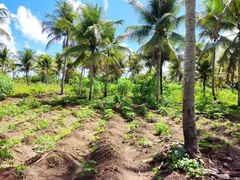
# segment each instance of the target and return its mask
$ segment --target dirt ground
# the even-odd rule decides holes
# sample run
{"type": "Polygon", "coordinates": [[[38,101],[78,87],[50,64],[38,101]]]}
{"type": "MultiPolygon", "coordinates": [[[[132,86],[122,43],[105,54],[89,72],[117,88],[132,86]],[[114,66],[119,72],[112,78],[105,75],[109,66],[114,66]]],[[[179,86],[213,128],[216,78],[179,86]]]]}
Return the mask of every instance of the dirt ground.
{"type": "MultiPolygon", "coordinates": [[[[151,168],[161,167],[162,178],[170,180],[180,179],[186,179],[185,175],[179,172],[172,172],[167,169],[161,161],[153,161],[153,157],[157,154],[164,154],[173,143],[183,143],[183,136],[181,123],[177,123],[166,117],[161,117],[155,113],[155,120],[163,120],[168,124],[172,131],[172,135],[168,137],[154,135],[155,124],[146,122],[143,117],[139,116],[135,118],[139,123],[139,127],[133,132],[136,136],[136,140],[127,140],[126,135],[131,134],[127,128],[130,122],[128,122],[117,111],[114,118],[107,122],[106,126],[104,131],[100,133],[97,129],[102,117],[101,113],[97,111],[93,118],[85,120],[83,124],[70,133],[65,136],[52,148],[42,152],[37,152],[33,150],[38,145],[30,143],[38,137],[46,135],[53,136],[57,134],[62,127],[58,126],[57,122],[59,118],[59,112],[61,111],[56,109],[46,113],[37,114],[35,121],[39,121],[45,119],[51,120],[49,126],[36,132],[34,135],[24,139],[20,145],[16,145],[11,149],[14,159],[14,166],[21,164],[25,165],[24,171],[20,176],[16,176],[16,168],[4,164],[4,168],[0,171],[0,180],[14,180],[18,179],[33,180],[79,180],[83,179],[104,180],[152,180],[157,179],[151,168]],[[84,169],[84,165],[83,160],[95,160],[94,169],[95,173],[85,174],[83,177],[84,169]],[[138,144],[139,140],[143,137],[147,138],[153,145],[150,147],[143,147],[138,144]],[[98,140],[93,140],[95,136],[98,140]]],[[[240,179],[240,150],[239,146],[230,144],[223,150],[217,150],[210,147],[200,148],[202,158],[207,168],[213,168],[218,170],[222,174],[230,174],[230,179],[240,179]]],[[[18,124],[16,129],[0,134],[0,139],[17,138],[22,138],[24,131],[34,126],[31,121],[26,120],[18,124]]],[[[64,128],[68,128],[79,120],[72,113],[76,111],[81,111],[82,106],[72,106],[64,108],[66,112],[61,114],[64,118],[64,128]]],[[[220,130],[216,132],[216,138],[212,143],[221,141],[223,136],[220,130]]],[[[13,123],[16,119],[9,117],[5,117],[0,122],[13,123]]],[[[203,179],[219,179],[219,177],[212,175],[203,179]]],[[[16,103],[18,99],[7,100],[8,103],[16,103]]],[[[199,133],[210,130],[207,125],[199,133]]]]}

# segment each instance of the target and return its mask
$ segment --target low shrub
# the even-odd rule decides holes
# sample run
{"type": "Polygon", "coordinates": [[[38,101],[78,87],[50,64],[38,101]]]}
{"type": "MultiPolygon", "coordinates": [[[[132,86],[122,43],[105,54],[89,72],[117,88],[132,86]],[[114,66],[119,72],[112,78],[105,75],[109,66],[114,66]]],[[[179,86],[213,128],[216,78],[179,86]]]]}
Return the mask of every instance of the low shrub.
{"type": "Polygon", "coordinates": [[[12,93],[13,91],[13,86],[14,84],[11,78],[6,75],[0,74],[0,100],[2,100],[12,93]]]}

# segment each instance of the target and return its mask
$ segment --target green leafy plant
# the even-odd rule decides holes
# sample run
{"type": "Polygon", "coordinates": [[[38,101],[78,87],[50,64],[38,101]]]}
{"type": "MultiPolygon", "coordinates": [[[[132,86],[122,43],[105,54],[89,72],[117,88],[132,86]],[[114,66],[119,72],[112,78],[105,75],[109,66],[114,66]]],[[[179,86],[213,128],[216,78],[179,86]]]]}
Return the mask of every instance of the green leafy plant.
{"type": "Polygon", "coordinates": [[[147,122],[150,123],[156,122],[155,121],[155,117],[153,113],[152,112],[148,112],[145,116],[147,122]]]}
{"type": "Polygon", "coordinates": [[[145,106],[147,105],[142,105],[141,107],[140,105],[138,112],[139,110],[139,114],[143,116],[147,115],[147,114],[149,111],[147,107],[145,106]]]}
{"type": "Polygon", "coordinates": [[[101,133],[105,131],[105,129],[107,122],[106,120],[101,120],[98,127],[97,128],[98,133],[101,133]]]}
{"type": "Polygon", "coordinates": [[[10,153],[9,151],[10,145],[8,141],[6,140],[0,140],[0,166],[5,160],[12,159],[13,159],[13,157],[10,153]]]}
{"type": "Polygon", "coordinates": [[[148,148],[152,146],[152,142],[147,139],[146,137],[142,137],[141,139],[140,137],[139,144],[139,145],[145,148],[148,148]]]}
{"type": "Polygon", "coordinates": [[[37,131],[45,128],[49,126],[50,121],[48,120],[42,120],[38,122],[37,122],[34,129],[35,130],[37,131]]]}
{"type": "Polygon", "coordinates": [[[154,172],[157,178],[157,180],[162,180],[164,178],[161,177],[161,173],[159,169],[158,168],[154,168],[153,167],[152,172],[154,172]]]}
{"type": "Polygon", "coordinates": [[[23,164],[19,164],[21,165],[16,166],[16,176],[19,177],[23,174],[25,169],[25,165],[23,164]]]}
{"type": "Polygon", "coordinates": [[[14,84],[12,80],[9,76],[1,74],[0,75],[0,100],[2,100],[12,93],[13,91],[13,86],[14,84]]]}
{"type": "Polygon", "coordinates": [[[98,163],[96,161],[92,160],[81,160],[81,162],[83,165],[83,169],[81,175],[82,176],[89,176],[89,175],[97,173],[97,169],[93,167],[98,163]]]}
{"type": "Polygon", "coordinates": [[[160,121],[156,123],[155,128],[155,134],[158,135],[167,135],[171,134],[171,130],[170,130],[169,126],[162,121],[160,121]]]}
{"type": "Polygon", "coordinates": [[[187,151],[183,146],[178,144],[174,144],[169,150],[167,156],[167,161],[170,169],[175,170],[182,170],[186,172],[189,177],[196,177],[198,178],[203,176],[204,174],[204,168],[201,162],[197,159],[191,159],[187,151]]]}
{"type": "Polygon", "coordinates": [[[103,117],[105,120],[109,120],[113,119],[115,115],[113,110],[111,109],[105,109],[103,113],[103,117]]]}
{"type": "Polygon", "coordinates": [[[132,131],[138,128],[139,127],[139,123],[138,120],[133,120],[127,127],[128,131],[132,131]]]}

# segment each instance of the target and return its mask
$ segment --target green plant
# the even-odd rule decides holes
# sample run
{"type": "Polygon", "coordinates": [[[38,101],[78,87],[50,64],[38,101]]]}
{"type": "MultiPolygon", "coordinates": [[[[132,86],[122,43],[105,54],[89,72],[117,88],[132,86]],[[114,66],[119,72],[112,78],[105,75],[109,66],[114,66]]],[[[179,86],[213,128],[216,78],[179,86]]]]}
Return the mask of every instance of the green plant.
{"type": "Polygon", "coordinates": [[[143,116],[147,115],[147,114],[149,111],[147,107],[145,106],[147,105],[142,105],[141,107],[140,105],[138,112],[139,110],[139,114],[143,116]]]}
{"type": "Polygon", "coordinates": [[[169,126],[162,121],[160,121],[156,123],[155,127],[155,131],[156,135],[165,135],[163,134],[167,135],[171,134],[171,130],[170,130],[169,126]]]}
{"type": "Polygon", "coordinates": [[[98,127],[97,128],[98,133],[101,133],[105,131],[105,129],[107,122],[106,120],[101,120],[98,127]]]}
{"type": "Polygon", "coordinates": [[[83,168],[81,176],[89,176],[89,175],[97,173],[96,167],[95,169],[94,167],[97,163],[96,161],[92,160],[81,160],[82,165],[83,163],[83,168]]]}
{"type": "Polygon", "coordinates": [[[19,105],[25,107],[27,109],[34,109],[40,107],[41,104],[39,103],[35,97],[31,96],[24,98],[23,100],[19,102],[19,105]]]}
{"type": "Polygon", "coordinates": [[[146,137],[142,137],[141,139],[140,137],[139,144],[139,145],[145,148],[151,147],[152,146],[152,142],[147,139],[146,137]]]}
{"type": "Polygon", "coordinates": [[[0,74],[0,100],[2,100],[12,93],[13,91],[13,84],[14,86],[12,79],[6,75],[0,74]]]}
{"type": "Polygon", "coordinates": [[[80,110],[82,111],[76,111],[73,113],[78,119],[82,120],[86,120],[94,116],[95,113],[96,112],[88,107],[85,107],[80,110]]]}
{"type": "Polygon", "coordinates": [[[138,120],[133,120],[127,127],[128,131],[132,131],[138,128],[139,124],[138,120]]]}
{"type": "Polygon", "coordinates": [[[147,114],[145,116],[146,120],[148,123],[152,123],[155,122],[155,117],[153,113],[151,112],[147,112],[147,114]]]}
{"type": "Polygon", "coordinates": [[[174,144],[169,150],[167,156],[167,161],[170,169],[175,170],[182,170],[186,172],[189,177],[202,177],[204,174],[204,168],[201,162],[197,159],[191,159],[187,151],[182,145],[178,144],[174,144]]]}
{"type": "Polygon", "coordinates": [[[9,148],[9,142],[6,140],[0,140],[0,166],[3,162],[4,161],[8,159],[13,159],[13,157],[10,153],[9,150],[10,146],[9,148]]]}
{"type": "Polygon", "coordinates": [[[164,178],[161,177],[160,170],[158,168],[154,168],[153,167],[152,172],[154,172],[157,178],[157,180],[162,180],[164,178]]]}
{"type": "Polygon", "coordinates": [[[130,133],[132,134],[124,134],[124,137],[127,141],[132,140],[136,140],[137,139],[137,135],[134,133],[130,133]]]}
{"type": "Polygon", "coordinates": [[[113,119],[115,115],[113,110],[111,109],[105,109],[103,113],[103,117],[105,120],[109,120],[113,119]]]}
{"type": "Polygon", "coordinates": [[[25,169],[25,165],[23,164],[19,164],[21,165],[16,166],[16,176],[19,177],[23,174],[25,169]]]}
{"type": "Polygon", "coordinates": [[[34,129],[35,130],[37,131],[45,128],[49,126],[50,121],[48,120],[42,120],[38,122],[37,122],[34,129]]]}
{"type": "Polygon", "coordinates": [[[8,129],[11,130],[16,130],[17,127],[16,124],[9,124],[8,129]]]}
{"type": "MultiPolygon", "coordinates": [[[[32,142],[32,144],[38,144],[40,145],[45,149],[43,150],[47,149],[51,149],[55,147],[56,139],[53,135],[53,137],[46,135],[45,136],[41,136],[37,138],[37,139],[32,142]]],[[[36,150],[35,148],[34,150],[36,150]]]]}
{"type": "Polygon", "coordinates": [[[117,87],[117,91],[120,96],[121,99],[127,96],[131,92],[132,88],[132,84],[130,80],[126,79],[122,79],[122,80],[118,82],[117,87]]]}

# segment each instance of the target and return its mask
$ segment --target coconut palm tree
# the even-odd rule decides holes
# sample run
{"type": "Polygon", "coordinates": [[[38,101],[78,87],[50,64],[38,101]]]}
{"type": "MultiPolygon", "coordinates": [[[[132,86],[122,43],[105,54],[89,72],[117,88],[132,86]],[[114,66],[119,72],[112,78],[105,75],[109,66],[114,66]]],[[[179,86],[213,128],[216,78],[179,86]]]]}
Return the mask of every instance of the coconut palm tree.
{"type": "MultiPolygon", "coordinates": [[[[0,8],[0,24],[4,24],[7,20],[9,20],[10,17],[9,12],[8,10],[4,8],[0,8]]],[[[0,36],[4,36],[5,37],[9,40],[10,40],[10,36],[1,26],[0,28],[0,36]]],[[[3,44],[1,43],[0,43],[1,46],[3,44]]]]}
{"type": "MultiPolygon", "coordinates": [[[[49,21],[44,21],[42,25],[42,31],[48,33],[48,38],[50,39],[46,46],[46,49],[50,47],[52,43],[57,42],[63,39],[62,45],[63,49],[72,45],[73,45],[72,37],[71,33],[73,28],[73,23],[76,16],[76,13],[71,5],[65,2],[56,1],[55,10],[54,9],[53,14],[47,14],[46,17],[49,21]]],[[[62,72],[61,93],[59,94],[63,95],[64,93],[65,74],[66,70],[67,62],[67,57],[65,57],[62,72]]]]}
{"type": "Polygon", "coordinates": [[[89,77],[90,81],[89,86],[90,91],[89,92],[89,100],[91,100],[93,96],[92,95],[93,78],[95,75],[96,67],[95,65],[104,60],[108,59],[108,58],[104,53],[100,53],[100,48],[107,44],[106,43],[106,39],[109,29],[110,26],[112,26],[112,22],[110,21],[106,21],[103,17],[103,11],[102,7],[97,6],[99,5],[94,6],[90,4],[86,4],[86,5],[80,7],[81,14],[77,17],[77,24],[75,28],[74,35],[77,45],[74,46],[66,49],[65,55],[74,54],[78,53],[81,56],[82,53],[86,51],[90,52],[90,56],[86,59],[85,58],[86,65],[89,69],[89,77]]]}
{"type": "Polygon", "coordinates": [[[186,16],[185,25],[186,23],[186,29],[184,57],[184,65],[183,88],[183,105],[182,103],[183,109],[183,124],[184,142],[185,148],[191,152],[198,153],[197,137],[195,119],[194,102],[195,80],[195,69],[196,47],[196,34],[195,36],[196,23],[195,12],[196,0],[185,0],[186,16]]]}
{"type": "Polygon", "coordinates": [[[5,48],[0,49],[0,64],[2,73],[6,73],[8,64],[13,57],[14,55],[7,47],[3,47],[5,48]]]}
{"type": "Polygon", "coordinates": [[[57,73],[57,77],[58,83],[60,79],[60,75],[62,70],[64,59],[65,58],[61,55],[63,54],[60,54],[58,51],[55,56],[56,65],[57,73]]]}
{"type": "MultiPolygon", "coordinates": [[[[239,23],[240,15],[240,11],[239,13],[240,5],[240,1],[230,0],[229,1],[225,2],[224,7],[223,13],[222,14],[223,18],[228,24],[228,26],[226,26],[222,27],[222,30],[231,30],[232,34],[228,36],[234,37],[233,38],[233,39],[228,45],[221,59],[227,59],[229,60],[228,67],[229,67],[227,71],[232,70],[232,75],[234,71],[236,64],[238,67],[238,106],[240,106],[240,60],[239,56],[240,52],[240,21],[239,23]]],[[[234,75],[231,76],[234,77],[234,75]]]]}
{"type": "Polygon", "coordinates": [[[30,84],[30,79],[29,75],[30,71],[33,67],[35,62],[35,56],[36,52],[34,50],[30,49],[25,49],[23,50],[18,52],[18,58],[20,62],[19,64],[16,64],[21,67],[21,71],[24,71],[26,76],[26,80],[28,85],[30,84]]]}
{"type": "Polygon", "coordinates": [[[203,90],[205,96],[206,88],[207,79],[208,79],[211,72],[211,63],[207,60],[203,60],[205,61],[199,62],[197,69],[197,70],[199,74],[199,78],[202,80],[203,84],[203,90]]]}
{"type": "Polygon", "coordinates": [[[156,61],[156,74],[157,78],[156,93],[156,100],[159,101],[160,89],[160,84],[162,67],[163,63],[162,61],[163,53],[168,52],[169,50],[174,52],[172,45],[171,40],[183,40],[183,37],[177,33],[173,31],[176,26],[183,20],[183,16],[181,17],[176,17],[179,10],[178,0],[168,0],[170,1],[162,0],[149,0],[147,6],[145,7],[137,0],[133,0],[129,2],[134,8],[139,15],[141,21],[145,24],[136,26],[131,26],[127,27],[126,33],[121,37],[129,39],[136,40],[141,43],[144,42],[144,45],[140,49],[140,51],[148,51],[153,53],[153,57],[156,61]]]}
{"type": "Polygon", "coordinates": [[[143,66],[143,62],[141,60],[141,56],[139,54],[135,53],[133,53],[129,58],[128,62],[127,63],[128,70],[131,74],[132,81],[135,82],[135,76],[140,73],[143,69],[144,68],[143,66]]]}
{"type": "Polygon", "coordinates": [[[37,66],[44,75],[45,77],[45,81],[47,85],[49,82],[49,75],[50,71],[55,71],[55,72],[57,71],[55,61],[52,57],[47,54],[43,55],[42,55],[38,57],[38,59],[37,66]]]}
{"type": "Polygon", "coordinates": [[[203,4],[205,8],[205,12],[203,14],[199,15],[198,25],[201,29],[199,36],[202,40],[203,38],[208,39],[208,40],[203,51],[203,53],[210,51],[212,52],[212,93],[214,100],[218,100],[217,99],[215,91],[215,74],[216,54],[217,48],[222,46],[222,43],[226,43],[229,41],[228,40],[219,34],[223,30],[231,30],[234,26],[230,23],[225,20],[223,12],[225,10],[226,6],[223,0],[203,0],[203,4]]]}

